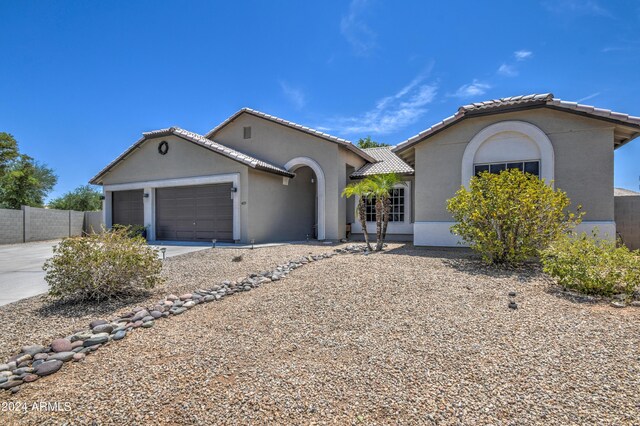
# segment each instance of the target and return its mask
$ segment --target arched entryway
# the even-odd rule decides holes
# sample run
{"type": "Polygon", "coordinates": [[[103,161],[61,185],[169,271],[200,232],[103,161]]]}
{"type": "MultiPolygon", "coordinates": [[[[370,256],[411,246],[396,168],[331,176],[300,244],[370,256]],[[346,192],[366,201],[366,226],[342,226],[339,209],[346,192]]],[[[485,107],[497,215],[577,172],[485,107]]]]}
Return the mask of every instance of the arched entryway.
{"type": "MultiPolygon", "coordinates": [[[[314,160],[307,157],[298,157],[292,159],[285,164],[285,168],[289,171],[295,172],[300,169],[301,175],[308,179],[310,175],[304,169],[309,168],[313,173],[315,182],[316,192],[316,209],[315,220],[317,220],[317,236],[318,240],[325,240],[325,194],[326,190],[325,185],[325,177],[322,167],[314,160]]],[[[297,175],[295,179],[299,179],[297,175]]]]}

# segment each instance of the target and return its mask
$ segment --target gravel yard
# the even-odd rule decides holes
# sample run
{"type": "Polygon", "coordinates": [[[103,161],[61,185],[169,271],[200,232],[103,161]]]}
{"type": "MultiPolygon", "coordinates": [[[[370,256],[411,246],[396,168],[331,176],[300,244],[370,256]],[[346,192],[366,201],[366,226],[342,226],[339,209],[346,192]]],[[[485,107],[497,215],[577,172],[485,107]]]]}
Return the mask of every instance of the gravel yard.
{"type": "MultiPolygon", "coordinates": [[[[71,409],[65,412],[0,412],[0,424],[87,424],[217,424],[348,423],[381,424],[638,424],[640,420],[640,308],[615,309],[605,304],[576,303],[549,292],[550,284],[538,271],[499,272],[483,267],[465,251],[416,249],[409,245],[390,244],[386,252],[368,255],[349,254],[314,262],[292,272],[287,279],[195,308],[106,346],[79,363],[65,365],[59,373],[28,384],[15,394],[0,392],[0,402],[69,402],[71,409]],[[516,291],[517,310],[508,309],[508,291],[516,291]]],[[[168,260],[164,272],[170,281],[151,298],[194,289],[269,267],[296,255],[330,250],[322,246],[286,246],[244,252],[243,262],[231,262],[234,250],[199,252],[168,260]]],[[[0,346],[4,358],[25,343],[41,343],[87,325],[88,321],[146,302],[89,309],[75,318],[73,308],[44,309],[39,297],[0,308],[0,346]]]]}

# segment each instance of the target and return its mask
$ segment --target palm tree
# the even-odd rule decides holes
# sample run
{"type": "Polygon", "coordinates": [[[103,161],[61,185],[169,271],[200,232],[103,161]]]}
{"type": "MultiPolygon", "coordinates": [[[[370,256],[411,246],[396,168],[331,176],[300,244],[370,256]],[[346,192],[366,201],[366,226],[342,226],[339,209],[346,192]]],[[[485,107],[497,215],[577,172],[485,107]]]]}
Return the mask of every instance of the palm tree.
{"type": "Polygon", "coordinates": [[[385,239],[390,215],[391,205],[391,194],[395,186],[400,184],[405,185],[407,184],[395,173],[376,175],[369,179],[370,190],[376,198],[376,220],[377,232],[376,251],[382,250],[384,239],[385,239]]]}
{"type": "Polygon", "coordinates": [[[370,181],[366,179],[355,183],[350,184],[342,191],[342,196],[349,198],[353,196],[358,196],[358,204],[357,209],[359,218],[367,247],[369,251],[373,251],[369,240],[366,225],[366,199],[370,199],[372,195],[370,181]]]}

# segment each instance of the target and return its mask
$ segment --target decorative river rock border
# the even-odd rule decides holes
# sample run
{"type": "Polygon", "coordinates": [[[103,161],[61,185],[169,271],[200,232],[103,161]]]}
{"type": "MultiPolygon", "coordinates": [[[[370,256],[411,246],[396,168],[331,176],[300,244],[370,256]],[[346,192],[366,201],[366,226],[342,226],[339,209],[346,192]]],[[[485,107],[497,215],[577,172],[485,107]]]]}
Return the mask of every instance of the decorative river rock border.
{"type": "Polygon", "coordinates": [[[198,304],[216,301],[226,296],[259,287],[265,283],[278,281],[286,277],[293,270],[312,262],[333,257],[338,254],[361,253],[368,253],[365,246],[353,244],[324,254],[303,256],[280,265],[272,270],[251,274],[244,278],[236,281],[225,281],[208,289],[201,289],[179,296],[171,294],[153,306],[135,308],[131,311],[112,320],[98,319],[91,322],[89,328],[66,337],[53,340],[48,346],[30,345],[22,347],[19,353],[9,358],[4,364],[0,364],[0,388],[16,393],[24,383],[36,381],[41,377],[56,373],[68,361],[78,362],[107,343],[124,339],[127,334],[138,328],[152,328],[155,321],[175,315],[180,315],[198,304]]]}

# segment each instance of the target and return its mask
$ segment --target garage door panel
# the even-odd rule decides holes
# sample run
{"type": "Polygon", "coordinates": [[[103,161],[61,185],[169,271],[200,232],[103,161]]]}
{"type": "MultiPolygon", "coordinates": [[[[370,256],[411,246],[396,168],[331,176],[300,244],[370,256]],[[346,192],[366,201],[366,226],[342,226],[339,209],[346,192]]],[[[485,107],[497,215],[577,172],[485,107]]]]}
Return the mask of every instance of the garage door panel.
{"type": "Polygon", "coordinates": [[[116,191],[112,192],[112,224],[129,225],[144,225],[144,215],[143,190],[130,190],[128,191],[116,191]]]}
{"type": "Polygon", "coordinates": [[[223,241],[233,241],[233,201],[231,197],[231,184],[216,184],[210,185],[168,188],[157,188],[156,193],[156,226],[158,239],[192,241],[209,241],[216,239],[223,241]]]}

